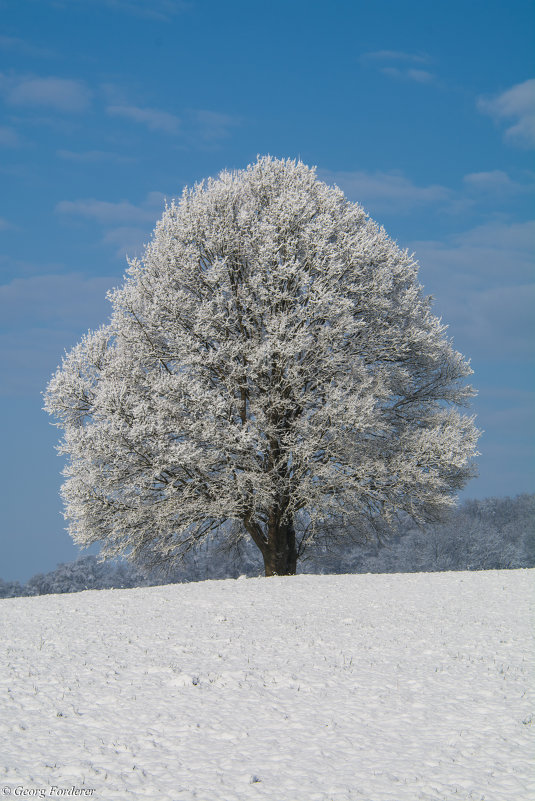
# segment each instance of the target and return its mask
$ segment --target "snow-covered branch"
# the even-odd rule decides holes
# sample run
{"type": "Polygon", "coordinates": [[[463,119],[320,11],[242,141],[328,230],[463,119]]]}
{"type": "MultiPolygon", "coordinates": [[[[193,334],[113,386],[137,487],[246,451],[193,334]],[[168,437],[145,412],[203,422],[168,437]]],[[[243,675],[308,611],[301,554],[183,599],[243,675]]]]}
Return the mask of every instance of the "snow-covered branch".
{"type": "Polygon", "coordinates": [[[233,521],[261,548],[267,573],[295,572],[297,526],[306,518],[306,531],[297,536],[300,543],[320,538],[334,521],[357,527],[403,510],[418,520],[436,519],[474,472],[473,460],[478,434],[472,420],[450,407],[467,403],[473,391],[464,385],[471,367],[453,347],[417,281],[417,265],[357,205],[349,203],[339,189],[326,187],[305,164],[265,157],[242,172],[227,173],[187,191],[165,210],[142,261],[131,261],[123,286],[109,295],[114,309],[108,326],[88,336],[68,355],[48,386],[45,405],[66,431],[61,449],[68,457],[63,492],[72,535],[79,544],[101,541],[107,554],[128,553],[141,559],[146,548],[170,557],[185,551],[223,521],[233,521]]]}

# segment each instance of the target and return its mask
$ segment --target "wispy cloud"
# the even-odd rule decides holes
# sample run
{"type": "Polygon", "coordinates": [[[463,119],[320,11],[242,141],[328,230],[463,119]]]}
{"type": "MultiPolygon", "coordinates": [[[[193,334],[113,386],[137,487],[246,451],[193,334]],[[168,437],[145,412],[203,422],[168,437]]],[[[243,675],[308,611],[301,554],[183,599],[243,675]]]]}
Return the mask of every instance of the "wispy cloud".
{"type": "Polygon", "coordinates": [[[64,349],[74,345],[89,328],[95,329],[109,318],[111,309],[106,298],[106,291],[119,283],[118,276],[97,277],[76,273],[52,273],[14,279],[10,282],[0,286],[0,314],[6,330],[0,333],[0,371],[3,377],[0,389],[0,396],[26,395],[30,394],[36,398],[43,389],[47,379],[60,361],[64,349]]]}
{"type": "MultiPolygon", "coordinates": [[[[119,12],[153,19],[162,21],[166,21],[191,7],[191,3],[184,0],[92,0],[92,5],[100,5],[112,10],[119,12]]],[[[54,5],[61,8],[65,8],[76,3],[80,5],[87,3],[87,0],[54,0],[54,5]]]]}
{"type": "Polygon", "coordinates": [[[91,277],[78,273],[42,275],[14,279],[8,284],[0,285],[0,304],[3,322],[17,327],[22,326],[30,320],[36,325],[58,322],[71,325],[78,324],[84,319],[91,325],[91,318],[95,308],[101,310],[105,308],[105,295],[114,279],[107,277],[91,277]]]}
{"type": "Polygon", "coordinates": [[[158,192],[150,192],[143,204],[137,205],[125,200],[114,202],[91,199],[84,199],[72,201],[65,200],[58,203],[55,208],[58,214],[76,216],[92,220],[105,225],[146,223],[155,220],[155,211],[163,209],[164,195],[158,192]]]}
{"type": "Polygon", "coordinates": [[[191,4],[183,0],[99,0],[110,7],[122,11],[146,17],[163,20],[167,20],[189,8],[191,4]]]}
{"type": "Polygon", "coordinates": [[[436,80],[436,76],[432,73],[426,70],[411,68],[410,69],[394,67],[384,67],[380,69],[381,73],[389,77],[399,80],[407,80],[423,84],[428,84],[432,83],[436,80]]]}
{"type": "MultiPolygon", "coordinates": [[[[535,288],[533,284],[533,255],[535,251],[535,221],[516,222],[496,217],[461,233],[450,236],[441,241],[416,241],[404,243],[415,253],[422,266],[420,275],[426,290],[438,297],[437,310],[451,327],[451,333],[462,350],[476,357],[514,360],[532,358],[535,341],[532,335],[535,304],[535,288]]],[[[318,171],[322,179],[340,186],[349,198],[360,203],[373,215],[386,213],[407,214],[432,206],[442,212],[480,212],[489,200],[495,208],[498,201],[504,208],[521,194],[533,190],[533,175],[525,173],[516,180],[501,169],[471,173],[465,176],[461,186],[453,189],[440,185],[418,185],[402,172],[336,172],[318,171]]]]}
{"type": "Polygon", "coordinates": [[[412,53],[403,51],[389,50],[378,50],[362,54],[361,61],[382,62],[389,61],[393,61],[417,63],[428,63],[430,59],[428,55],[419,53],[412,53]]]}
{"type": "Polygon", "coordinates": [[[429,84],[436,81],[436,76],[430,71],[419,66],[429,64],[430,58],[425,54],[388,50],[380,50],[363,54],[360,59],[361,63],[371,65],[388,77],[397,80],[409,81],[424,84],[429,84]]]}
{"type": "Polygon", "coordinates": [[[0,35],[0,49],[6,51],[17,52],[24,56],[49,58],[55,56],[55,53],[51,50],[34,44],[20,38],[0,35]]]}
{"type": "Polygon", "coordinates": [[[475,264],[479,265],[482,271],[481,278],[485,280],[490,279],[494,276],[512,275],[513,271],[509,267],[505,272],[501,271],[504,266],[503,256],[508,253],[513,257],[512,261],[517,269],[521,268],[517,275],[520,280],[526,280],[531,276],[530,264],[535,253],[535,219],[524,222],[511,222],[496,220],[492,220],[454,237],[455,244],[465,252],[470,251],[473,256],[476,251],[484,255],[484,259],[475,259],[475,264]]]}
{"type": "Polygon", "coordinates": [[[328,183],[334,183],[340,187],[350,199],[358,202],[371,211],[407,213],[418,206],[445,202],[449,200],[452,194],[450,190],[440,185],[419,186],[415,184],[400,171],[383,172],[379,171],[372,173],[364,171],[345,172],[341,171],[336,172],[320,170],[319,175],[328,183]]]}
{"type": "Polygon", "coordinates": [[[502,93],[493,97],[480,97],[477,102],[477,106],[480,111],[491,116],[498,121],[510,121],[514,123],[506,128],[505,135],[506,139],[516,146],[531,148],[535,146],[535,79],[529,79],[522,83],[515,85],[502,93]]]}
{"type": "MultiPolygon", "coordinates": [[[[108,230],[105,234],[102,239],[103,244],[113,246],[116,258],[123,259],[127,257],[140,256],[149,237],[149,226],[143,228],[132,226],[120,226],[108,230]]],[[[154,217],[152,223],[156,222],[154,217]]]]}
{"type": "Polygon", "coordinates": [[[480,172],[468,174],[463,178],[464,183],[469,187],[478,191],[511,191],[514,184],[508,174],[501,170],[492,170],[494,171],[480,172]]]}
{"type": "Polygon", "coordinates": [[[522,194],[533,191],[534,187],[534,175],[523,176],[523,181],[514,180],[505,172],[501,170],[493,170],[467,174],[463,179],[465,187],[472,192],[481,193],[494,196],[515,195],[522,194]]]}
{"type": "Polygon", "coordinates": [[[499,211],[503,212],[509,210],[520,198],[534,192],[535,186],[535,174],[528,172],[522,172],[513,178],[503,170],[491,170],[467,174],[463,178],[462,184],[457,191],[452,192],[451,203],[444,209],[451,214],[482,213],[491,211],[495,214],[499,211]]]}
{"type": "Polygon", "coordinates": [[[108,101],[106,108],[108,115],[126,120],[146,127],[151,131],[180,136],[183,143],[189,145],[200,144],[211,145],[229,136],[233,128],[240,124],[241,120],[237,117],[222,112],[209,109],[184,109],[180,116],[165,110],[130,102],[126,97],[122,87],[112,84],[104,84],[100,87],[108,101]]]}
{"type": "Polygon", "coordinates": [[[78,152],[62,149],[57,151],[58,157],[68,161],[80,163],[91,164],[105,162],[115,162],[124,163],[133,161],[132,158],[111,152],[96,150],[78,152]]]}
{"type": "Polygon", "coordinates": [[[150,130],[159,131],[170,134],[174,134],[179,131],[181,122],[177,116],[168,112],[152,108],[143,108],[132,105],[111,105],[107,107],[107,113],[112,116],[122,117],[147,126],[150,130]]]}
{"type": "Polygon", "coordinates": [[[206,110],[196,110],[191,112],[194,125],[197,129],[198,134],[206,141],[213,141],[225,138],[230,134],[232,128],[239,124],[239,119],[223,113],[206,110]]]}
{"type": "Polygon", "coordinates": [[[533,282],[533,254],[535,250],[535,221],[516,223],[501,221],[491,221],[443,241],[421,241],[409,243],[422,265],[421,276],[426,289],[436,295],[438,310],[450,324],[453,335],[469,344],[466,350],[474,356],[515,360],[533,357],[534,340],[532,334],[535,304],[535,286],[533,282]]]}
{"type": "Polygon", "coordinates": [[[339,186],[350,199],[361,204],[373,215],[386,213],[409,214],[424,207],[433,206],[450,215],[464,214],[469,210],[477,213],[489,208],[489,203],[495,208],[506,210],[516,199],[533,191],[535,187],[535,176],[530,173],[522,173],[517,181],[501,170],[472,173],[465,176],[461,186],[451,188],[440,184],[418,185],[400,170],[370,172],[362,170],[350,171],[335,171],[319,170],[320,177],[328,183],[333,183],[339,186]]]}
{"type": "Polygon", "coordinates": [[[127,254],[134,255],[140,252],[157,220],[161,215],[164,207],[165,197],[161,192],[149,192],[142,204],[136,205],[126,200],[114,202],[91,199],[84,199],[72,201],[62,201],[57,204],[55,209],[56,213],[65,217],[84,219],[103,226],[104,232],[101,240],[103,244],[114,246],[117,257],[122,258],[127,254]]]}
{"type": "Polygon", "coordinates": [[[85,111],[90,104],[92,93],[83,81],[53,77],[10,76],[0,75],[0,91],[4,94],[6,102],[11,105],[21,107],[43,107],[62,112],[73,113],[79,113],[85,111]]]}
{"type": "Polygon", "coordinates": [[[13,128],[5,126],[0,126],[0,147],[18,147],[21,143],[20,138],[17,132],[13,128]]]}

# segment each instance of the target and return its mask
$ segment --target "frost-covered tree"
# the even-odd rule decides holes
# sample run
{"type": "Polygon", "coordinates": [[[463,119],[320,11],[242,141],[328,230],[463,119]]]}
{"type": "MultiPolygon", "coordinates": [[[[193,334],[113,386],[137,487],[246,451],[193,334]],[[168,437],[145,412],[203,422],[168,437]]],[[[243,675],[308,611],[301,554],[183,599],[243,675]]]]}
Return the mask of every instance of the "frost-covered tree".
{"type": "Polygon", "coordinates": [[[101,541],[104,555],[128,554],[132,559],[174,560],[218,529],[233,541],[250,536],[263,555],[266,575],[294,573],[304,546],[333,532],[368,536],[401,510],[419,521],[437,520],[472,474],[477,435],[472,418],[457,413],[455,405],[466,405],[473,393],[463,382],[472,370],[451,344],[417,281],[417,266],[358,205],[348,202],[339,188],[328,188],[304,163],[264,157],[241,172],[228,172],[184,192],[180,201],[167,207],[141,260],[131,260],[123,286],[110,293],[113,310],[109,324],[86,337],[66,357],[48,386],[45,406],[66,432],[59,450],[68,456],[63,494],[72,537],[82,546],[101,541]]]}

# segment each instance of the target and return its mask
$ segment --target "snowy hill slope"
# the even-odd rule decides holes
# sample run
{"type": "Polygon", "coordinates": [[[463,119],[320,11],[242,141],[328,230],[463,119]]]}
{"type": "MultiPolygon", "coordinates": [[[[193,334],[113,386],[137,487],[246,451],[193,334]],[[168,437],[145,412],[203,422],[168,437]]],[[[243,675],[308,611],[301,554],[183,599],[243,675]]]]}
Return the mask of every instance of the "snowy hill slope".
{"type": "Polygon", "coordinates": [[[535,797],[533,754],[535,708],[533,622],[535,570],[464,573],[321,576],[217,581],[128,590],[96,591],[0,601],[0,790],[14,797],[83,795],[102,801],[149,799],[156,801],[413,801],[420,800],[523,801],[535,797]]]}

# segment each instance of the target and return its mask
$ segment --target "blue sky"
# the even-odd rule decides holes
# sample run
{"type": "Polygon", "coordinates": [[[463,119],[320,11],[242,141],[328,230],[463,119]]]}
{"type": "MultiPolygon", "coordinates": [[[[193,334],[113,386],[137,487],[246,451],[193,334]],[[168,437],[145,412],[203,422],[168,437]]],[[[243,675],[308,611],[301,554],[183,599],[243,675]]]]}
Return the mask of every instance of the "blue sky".
{"type": "Polygon", "coordinates": [[[268,3],[249,0],[0,0],[0,363],[2,521],[0,535],[0,577],[12,580],[47,571],[79,554],[65,532],[59,495],[61,460],[53,449],[58,436],[42,409],[41,393],[63,355],[90,328],[98,327],[109,316],[105,290],[121,283],[126,255],[140,254],[167,199],[179,195],[183,187],[226,168],[243,168],[260,154],[301,158],[370,212],[399,244],[415,252],[421,264],[420,278],[459,349],[472,360],[479,396],[473,406],[482,429],[480,476],[469,484],[462,497],[502,496],[534,491],[534,285],[535,7],[530,0],[419,0],[272,0],[268,3]]]}

